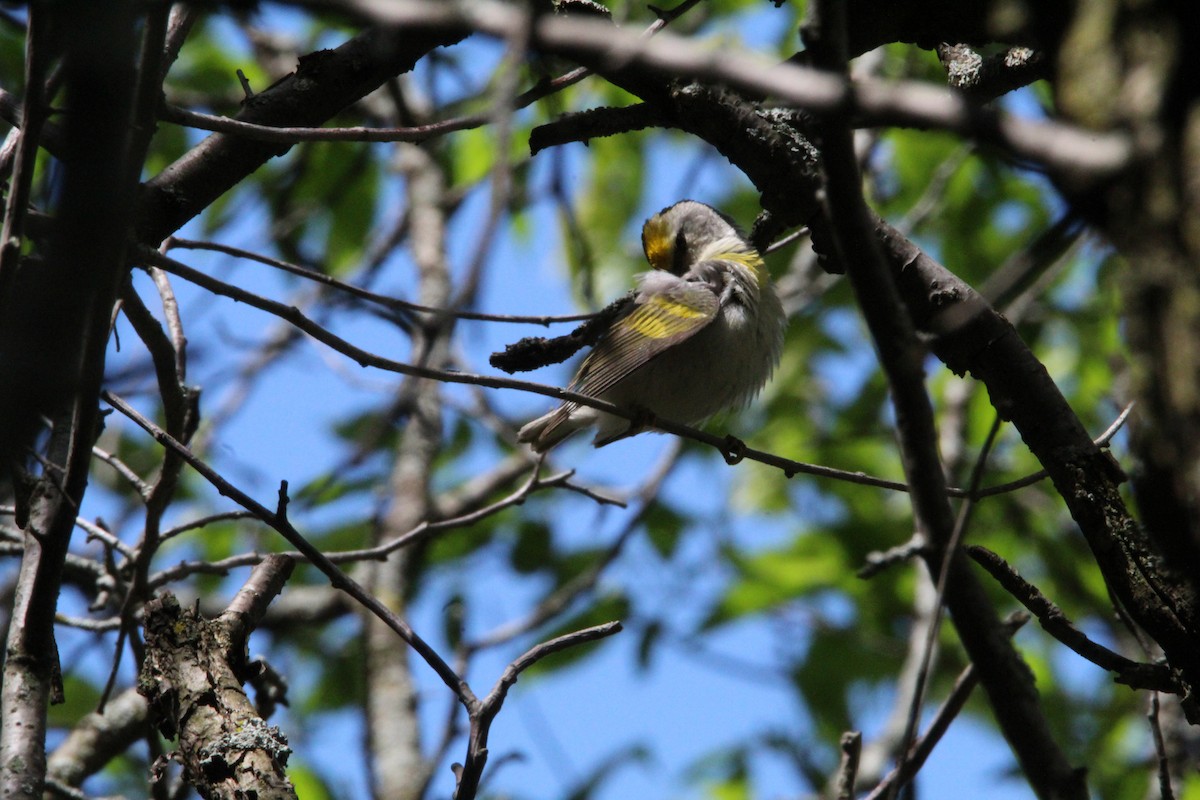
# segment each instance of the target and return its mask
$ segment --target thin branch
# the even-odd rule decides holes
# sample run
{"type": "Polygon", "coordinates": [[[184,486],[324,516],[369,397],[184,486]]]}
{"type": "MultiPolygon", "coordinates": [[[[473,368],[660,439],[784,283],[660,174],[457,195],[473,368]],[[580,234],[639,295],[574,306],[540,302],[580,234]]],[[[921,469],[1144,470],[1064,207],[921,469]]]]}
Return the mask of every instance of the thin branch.
{"type": "MultiPolygon", "coordinates": [[[[903,762],[907,757],[910,745],[916,733],[929,677],[930,668],[941,628],[946,593],[952,562],[958,555],[958,549],[967,529],[975,503],[969,496],[960,506],[950,538],[942,553],[940,567],[936,573],[934,601],[931,620],[927,629],[905,729],[901,741],[899,766],[903,771],[903,762]]],[[[976,489],[981,481],[987,461],[1000,430],[1001,418],[996,415],[973,466],[970,481],[971,490],[976,489]]]]}
{"type": "MultiPolygon", "coordinates": [[[[1021,119],[980,106],[951,91],[917,82],[874,79],[849,80],[844,76],[790,63],[782,64],[664,33],[651,40],[601,21],[569,15],[543,15],[533,23],[533,47],[557,55],[599,57],[612,67],[640,67],[647,71],[717,83],[757,96],[771,96],[814,112],[854,116],[857,123],[866,126],[896,125],[946,130],[999,146],[1012,154],[1081,178],[1098,179],[1127,167],[1134,152],[1129,136],[1097,132],[1059,123],[1021,119]]],[[[474,30],[504,39],[523,24],[520,9],[492,0],[452,5],[426,0],[351,0],[348,5],[380,22],[423,29],[459,31],[474,30]]]]}
{"type": "Polygon", "coordinates": [[[251,512],[242,510],[215,513],[167,529],[162,532],[160,537],[163,541],[193,530],[202,528],[215,523],[230,520],[252,519],[256,516],[251,512]]]}
{"type": "Polygon", "coordinates": [[[149,496],[151,488],[134,470],[115,455],[104,450],[98,446],[93,446],[92,452],[95,457],[111,467],[133,487],[143,502],[149,496]]]}
{"type": "Polygon", "coordinates": [[[967,553],[1038,619],[1039,623],[1050,635],[1085,659],[1108,671],[1115,673],[1115,681],[1132,687],[1180,695],[1183,691],[1167,666],[1159,664],[1142,664],[1124,657],[1095,642],[1073,625],[1059,607],[1048,599],[1033,585],[1025,580],[1006,562],[998,555],[982,546],[972,545],[967,548],[967,553]]]}
{"type": "MultiPolygon", "coordinates": [[[[55,617],[56,624],[94,633],[108,633],[119,631],[123,625],[123,617],[115,616],[102,619],[86,618],[57,613],[55,617]]],[[[104,714],[104,710],[100,708],[99,713],[104,714]]]]}
{"type": "Polygon", "coordinates": [[[373,292],[343,281],[319,271],[224,244],[169,237],[164,244],[163,253],[175,248],[212,251],[221,253],[267,265],[329,287],[336,288],[354,297],[374,303],[390,310],[419,312],[462,319],[511,323],[531,323],[545,326],[559,322],[575,322],[591,318],[594,314],[588,313],[569,315],[511,315],[489,314],[452,308],[436,308],[373,292]]]}
{"type": "MultiPolygon", "coordinates": [[[[323,553],[332,564],[344,564],[386,559],[390,554],[428,539],[439,533],[470,526],[505,509],[523,504],[527,498],[535,492],[550,488],[560,488],[574,490],[606,504],[625,506],[621,501],[606,497],[577,486],[569,481],[574,471],[569,471],[546,478],[541,478],[534,474],[517,490],[505,497],[486,506],[450,518],[423,521],[409,530],[374,547],[323,553]]],[[[257,565],[271,554],[248,552],[213,561],[183,561],[153,575],[147,583],[152,588],[158,588],[193,574],[211,574],[224,575],[234,568],[257,565]]],[[[307,555],[300,551],[279,554],[304,562],[309,562],[307,555]]],[[[252,512],[235,512],[222,517],[235,518],[260,518],[252,512]]]]}
{"type": "MultiPolygon", "coordinates": [[[[950,724],[962,710],[979,680],[976,664],[970,664],[960,674],[946,699],[937,711],[927,731],[915,745],[901,765],[891,771],[863,800],[879,800],[893,795],[902,786],[910,781],[922,767],[948,729],[950,724]]],[[[1029,619],[1023,615],[1012,615],[1006,622],[1011,635],[1029,619]]]]}
{"type": "Polygon", "coordinates": [[[864,560],[864,564],[856,574],[858,578],[869,579],[889,568],[902,563],[906,563],[916,557],[924,555],[928,545],[924,537],[915,534],[907,542],[891,547],[884,551],[873,551],[867,554],[864,560]]]}
{"type": "Polygon", "coordinates": [[[175,369],[176,379],[181,386],[186,386],[187,368],[187,341],[179,311],[178,302],[168,276],[164,271],[150,266],[147,271],[154,283],[159,295],[168,334],[175,356],[175,369]]]}
{"type": "Polygon", "coordinates": [[[835,786],[837,800],[854,800],[855,796],[854,790],[862,746],[862,734],[858,730],[842,734],[840,745],[842,753],[841,762],[838,771],[835,786]]]}
{"type": "Polygon", "coordinates": [[[468,748],[465,764],[456,769],[457,784],[454,796],[455,800],[472,800],[475,796],[489,755],[487,744],[492,722],[500,710],[509,690],[517,681],[521,673],[545,657],[569,648],[608,637],[623,630],[620,621],[613,621],[564,635],[535,646],[510,663],[487,696],[470,709],[470,728],[468,748]]]}
{"type": "Polygon", "coordinates": [[[775,252],[789,245],[806,237],[810,236],[810,232],[806,225],[781,237],[766,247],[763,251],[764,256],[775,252]]]}
{"type": "Polygon", "coordinates": [[[344,591],[391,628],[420,655],[441,679],[468,708],[475,702],[475,697],[464,679],[458,676],[433,648],[429,645],[405,622],[341,570],[292,526],[286,515],[287,502],[286,481],[281,484],[278,509],[273,512],[231,484],[182,444],[122,400],[106,391],[102,393],[103,399],[154,437],[162,445],[178,455],[224,496],[229,497],[279,533],[314,565],[326,575],[334,587],[344,591]]]}
{"type": "MultiPolygon", "coordinates": [[[[1017,480],[981,489],[969,496],[979,499],[1005,493],[1034,484],[1048,477],[1047,471],[1043,469],[1017,480]]],[[[1116,434],[1125,425],[1136,405],[1136,402],[1130,402],[1122,410],[1106,430],[1092,441],[1100,448],[1107,448],[1116,434]]]]}
{"type": "Polygon", "coordinates": [[[638,492],[638,508],[629,517],[622,529],[603,554],[587,569],[540,601],[534,609],[523,618],[503,625],[477,640],[464,642],[462,649],[466,655],[488,648],[497,646],[538,627],[559,613],[584,593],[594,587],[606,568],[620,555],[628,541],[641,525],[657,496],[663,483],[673,470],[682,453],[681,443],[677,441],[666,453],[638,492]]]}
{"type": "MultiPolygon", "coordinates": [[[[361,142],[400,142],[419,143],[451,133],[478,128],[491,123],[494,117],[489,113],[467,115],[416,126],[387,128],[359,126],[351,127],[296,127],[263,125],[226,117],[201,113],[164,103],[158,117],[164,121],[193,128],[236,135],[255,140],[285,144],[320,141],[361,142]]],[[[536,101],[581,81],[592,72],[583,68],[577,68],[559,77],[542,82],[519,95],[513,101],[513,109],[523,109],[536,101]]]]}
{"type": "Polygon", "coordinates": [[[76,517],[76,525],[86,532],[89,540],[93,539],[99,541],[107,547],[118,552],[122,555],[131,560],[135,557],[135,550],[99,524],[90,521],[82,517],[76,517]]]}
{"type": "Polygon", "coordinates": [[[1159,719],[1160,709],[1160,702],[1157,692],[1151,692],[1150,709],[1147,714],[1156,756],[1160,800],[1174,800],[1174,793],[1172,787],[1170,765],[1159,719]]]}

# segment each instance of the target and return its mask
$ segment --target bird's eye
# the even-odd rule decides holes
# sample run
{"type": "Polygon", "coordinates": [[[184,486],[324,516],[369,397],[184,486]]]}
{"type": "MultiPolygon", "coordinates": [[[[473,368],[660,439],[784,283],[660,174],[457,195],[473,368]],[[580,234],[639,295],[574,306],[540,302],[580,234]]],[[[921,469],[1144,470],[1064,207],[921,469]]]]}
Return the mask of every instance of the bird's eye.
{"type": "Polygon", "coordinates": [[[688,246],[683,230],[679,230],[676,235],[672,256],[672,273],[676,275],[683,275],[687,270],[689,265],[688,246]]]}

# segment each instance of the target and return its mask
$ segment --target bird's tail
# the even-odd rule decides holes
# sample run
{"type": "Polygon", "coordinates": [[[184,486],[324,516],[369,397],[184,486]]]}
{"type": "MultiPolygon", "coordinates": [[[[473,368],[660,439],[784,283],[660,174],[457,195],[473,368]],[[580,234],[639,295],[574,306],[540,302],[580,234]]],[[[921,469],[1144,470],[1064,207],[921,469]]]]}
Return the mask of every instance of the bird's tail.
{"type": "Polygon", "coordinates": [[[518,441],[525,443],[529,443],[535,452],[544,453],[575,432],[584,425],[572,424],[571,407],[564,405],[524,425],[518,432],[518,441]]]}

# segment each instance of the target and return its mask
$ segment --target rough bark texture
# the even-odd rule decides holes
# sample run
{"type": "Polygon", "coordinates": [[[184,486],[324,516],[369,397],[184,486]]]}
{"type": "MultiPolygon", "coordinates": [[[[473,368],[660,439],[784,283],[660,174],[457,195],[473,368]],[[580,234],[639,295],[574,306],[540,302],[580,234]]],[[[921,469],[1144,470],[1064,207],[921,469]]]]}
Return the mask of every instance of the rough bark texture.
{"type": "MultiPolygon", "coordinates": [[[[421,32],[417,33],[372,27],[333,50],[318,51],[302,58],[295,72],[246,101],[238,120],[273,126],[319,126],[396,75],[406,72],[432,50],[457,42],[466,34],[461,31],[421,32]]],[[[145,184],[136,229],[139,241],[156,245],[269,160],[287,151],[289,147],[226,134],[213,134],[145,184]]]]}
{"type": "MultiPolygon", "coordinates": [[[[53,421],[53,435],[45,456],[54,468],[36,486],[19,487],[20,525],[28,532],[5,662],[2,703],[5,723],[0,740],[0,797],[41,797],[45,766],[45,714],[59,681],[52,622],[76,511],[82,503],[99,416],[99,395],[111,311],[128,266],[124,258],[128,231],[155,245],[285,148],[230,136],[212,135],[146,184],[133,211],[133,189],[142,159],[130,150],[130,114],[133,91],[134,15],[131,2],[74,2],[54,7],[70,23],[63,25],[64,79],[71,114],[66,115],[58,155],[65,164],[56,219],[50,223],[44,260],[26,258],[16,274],[5,276],[0,304],[0,416],[6,421],[0,440],[0,477],[6,473],[10,456],[22,456],[42,415],[53,421]]],[[[249,101],[242,118],[273,125],[319,125],[390,78],[409,69],[434,48],[458,41],[462,33],[405,34],[394,30],[370,29],[336,49],[307,56],[297,72],[249,101]]]]}
{"type": "MultiPolygon", "coordinates": [[[[997,412],[1016,426],[1026,444],[1043,464],[1088,542],[1109,586],[1134,617],[1162,645],[1171,663],[1193,687],[1200,681],[1200,599],[1196,596],[1193,577],[1174,570],[1162,561],[1146,531],[1133,519],[1120,496],[1119,485],[1126,477],[1111,455],[1095,446],[1042,364],[1034,357],[1010,323],[988,306],[976,292],[881,221],[876,226],[918,328],[935,336],[933,350],[955,373],[971,375],[984,383],[997,412]]],[[[1194,699],[1187,698],[1186,706],[1195,717],[1194,699]]]]}
{"type": "Polygon", "coordinates": [[[297,797],[284,771],[290,751],[283,733],[263,720],[244,692],[237,670],[243,665],[247,633],[291,568],[289,559],[286,565],[268,560],[257,571],[230,609],[217,620],[204,620],[197,611],[182,609],[170,593],[145,605],[146,654],[138,680],[138,691],[146,698],[158,728],[167,738],[179,738],[179,756],[187,779],[204,798],[283,800],[297,797]],[[274,570],[275,587],[252,586],[257,575],[274,570]]]}
{"type": "MultiPolygon", "coordinates": [[[[1081,204],[1118,248],[1128,264],[1121,274],[1133,389],[1140,403],[1133,443],[1142,463],[1132,474],[1143,520],[1165,560],[1156,567],[1168,569],[1180,587],[1162,600],[1178,609],[1181,600],[1192,605],[1188,616],[1196,617],[1197,578],[1200,574],[1200,100],[1200,87],[1195,80],[1200,64],[1194,45],[1200,25],[1192,9],[1164,2],[1148,3],[1081,4],[1064,39],[1055,93],[1065,115],[1097,129],[1128,128],[1140,144],[1138,165],[1081,204]]],[[[1160,640],[1170,656],[1174,649],[1160,640]]],[[[1187,666],[1194,677],[1195,662],[1187,666]]]]}

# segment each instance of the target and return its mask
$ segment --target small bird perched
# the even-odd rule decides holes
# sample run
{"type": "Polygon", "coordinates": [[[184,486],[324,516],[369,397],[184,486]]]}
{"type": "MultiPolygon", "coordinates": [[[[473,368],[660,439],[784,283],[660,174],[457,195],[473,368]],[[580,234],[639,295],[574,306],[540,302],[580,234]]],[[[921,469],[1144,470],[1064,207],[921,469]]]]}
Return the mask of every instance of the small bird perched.
{"type": "MultiPolygon", "coordinates": [[[[571,391],[687,424],[695,424],[724,409],[743,406],[759,392],[780,360],[786,320],[777,294],[759,254],[729,218],[703,203],[684,199],[649,218],[642,230],[644,253],[653,270],[639,275],[636,294],[597,342],[569,386],[571,391]]],[[[645,425],[569,401],[520,428],[518,440],[529,443],[536,452],[543,453],[579,429],[595,424],[598,430],[593,442],[596,448],[647,429],[645,425]]]]}

